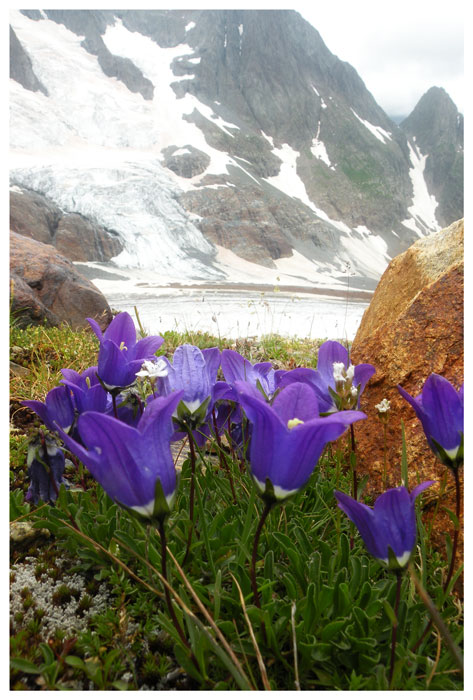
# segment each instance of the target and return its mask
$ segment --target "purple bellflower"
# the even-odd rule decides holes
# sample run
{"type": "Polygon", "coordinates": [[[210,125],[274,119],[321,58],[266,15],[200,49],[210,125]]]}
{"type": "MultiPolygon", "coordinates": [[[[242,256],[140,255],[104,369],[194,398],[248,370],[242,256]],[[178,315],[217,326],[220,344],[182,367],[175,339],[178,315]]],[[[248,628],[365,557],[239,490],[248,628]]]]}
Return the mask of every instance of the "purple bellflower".
{"type": "Polygon", "coordinates": [[[145,360],[153,360],[156,351],[165,340],[159,336],[148,336],[136,342],[136,330],[131,316],[126,312],[122,312],[114,318],[103,334],[97,322],[91,318],[87,319],[93,331],[100,342],[100,346],[98,358],[98,376],[106,389],[117,393],[119,389],[129,386],[136,381],[136,373],[140,371],[145,360]]]}
{"type": "Polygon", "coordinates": [[[350,424],[367,416],[363,413],[358,411],[346,411],[320,418],[317,396],[311,387],[303,383],[293,383],[283,389],[276,397],[271,405],[256,397],[253,391],[249,391],[245,382],[236,382],[240,402],[251,424],[251,438],[249,452],[249,459],[252,475],[264,499],[272,500],[283,500],[301,489],[307,482],[318,461],[327,442],[334,440],[341,436],[350,424]]]}
{"type": "Polygon", "coordinates": [[[218,370],[220,363],[220,351],[216,348],[210,348],[202,350],[189,344],[180,345],[175,351],[172,364],[165,357],[164,360],[167,364],[167,375],[157,377],[157,384],[158,392],[162,395],[168,395],[173,391],[182,391],[182,398],[174,417],[193,431],[199,428],[206,422],[211,411],[213,402],[212,398],[218,370]]]}
{"type": "Polygon", "coordinates": [[[411,405],[421,423],[430,448],[443,464],[454,469],[460,466],[463,462],[464,406],[463,384],[458,392],[447,379],[437,374],[431,374],[426,380],[421,394],[415,398],[408,394],[401,386],[397,387],[400,393],[411,405]]]}
{"type": "Polygon", "coordinates": [[[317,370],[309,368],[299,368],[276,375],[277,386],[283,387],[295,381],[309,384],[314,390],[318,399],[321,414],[328,414],[343,410],[359,409],[361,395],[369,379],[375,372],[374,366],[370,364],[362,364],[354,365],[350,364],[348,350],[342,345],[336,341],[327,341],[319,348],[317,370]]]}
{"type": "Polygon", "coordinates": [[[111,403],[109,395],[100,382],[97,376],[97,367],[93,366],[80,373],[70,369],[61,369],[63,378],[60,383],[70,388],[76,410],[78,414],[84,413],[86,411],[94,411],[104,413],[111,407],[111,403]]]}
{"type": "Polygon", "coordinates": [[[222,370],[226,381],[229,385],[234,385],[236,381],[243,381],[256,387],[261,391],[265,399],[271,398],[276,389],[276,378],[280,371],[275,371],[270,362],[266,362],[253,364],[237,352],[229,349],[222,350],[221,361],[222,370]]]}
{"type": "Polygon", "coordinates": [[[46,503],[55,501],[57,496],[57,490],[63,481],[63,476],[65,465],[65,457],[63,452],[53,440],[47,438],[43,441],[37,440],[29,445],[27,458],[28,474],[30,478],[30,484],[25,499],[37,505],[40,500],[46,503]]]}
{"type": "Polygon", "coordinates": [[[339,507],[352,521],[358,529],[370,554],[381,561],[391,569],[401,569],[407,565],[415,545],[416,537],[416,526],[415,499],[423,491],[435,482],[428,481],[420,484],[413,489],[411,493],[403,486],[388,490],[377,498],[373,508],[366,506],[340,491],[335,491],[335,496],[339,507]]]}
{"type": "Polygon", "coordinates": [[[83,446],[61,431],[61,436],[69,450],[81,460],[112,499],[124,507],[145,518],[163,519],[170,511],[177,487],[176,472],[170,446],[170,440],[173,432],[172,415],[182,397],[182,392],[177,392],[167,397],[160,397],[150,402],[140,419],[136,428],[125,424],[113,417],[95,412],[87,412],[78,417],[78,428],[83,446]]]}
{"type": "Polygon", "coordinates": [[[49,391],[44,402],[33,400],[21,401],[22,405],[27,406],[37,414],[48,429],[52,431],[57,431],[57,425],[66,432],[69,432],[74,422],[75,412],[71,391],[67,386],[58,386],[49,391]]]}

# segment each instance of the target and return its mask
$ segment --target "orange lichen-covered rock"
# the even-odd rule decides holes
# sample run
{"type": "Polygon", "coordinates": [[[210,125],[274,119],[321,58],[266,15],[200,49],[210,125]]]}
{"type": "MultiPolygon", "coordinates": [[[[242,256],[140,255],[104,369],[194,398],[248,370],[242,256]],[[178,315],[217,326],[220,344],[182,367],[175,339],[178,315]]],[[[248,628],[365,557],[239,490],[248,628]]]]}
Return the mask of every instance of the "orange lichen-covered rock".
{"type": "MultiPolygon", "coordinates": [[[[393,259],[381,279],[370,304],[364,315],[352,346],[351,355],[354,364],[368,362],[377,368],[363,395],[361,408],[368,414],[368,419],[356,430],[359,474],[369,474],[368,491],[374,494],[383,491],[384,447],[383,426],[375,407],[385,398],[390,401],[387,441],[388,486],[392,487],[400,484],[401,444],[401,419],[405,424],[410,487],[423,480],[434,479],[440,482],[446,470],[429,449],[420,423],[411,407],[401,396],[395,385],[400,384],[412,397],[420,394],[425,381],[432,372],[444,376],[457,388],[463,383],[464,361],[463,333],[464,293],[463,219],[438,232],[418,241],[402,254],[393,259]]],[[[442,499],[442,506],[455,510],[455,500],[452,475],[447,475],[447,493],[442,499]]],[[[446,516],[442,533],[452,529],[446,516]]]]}

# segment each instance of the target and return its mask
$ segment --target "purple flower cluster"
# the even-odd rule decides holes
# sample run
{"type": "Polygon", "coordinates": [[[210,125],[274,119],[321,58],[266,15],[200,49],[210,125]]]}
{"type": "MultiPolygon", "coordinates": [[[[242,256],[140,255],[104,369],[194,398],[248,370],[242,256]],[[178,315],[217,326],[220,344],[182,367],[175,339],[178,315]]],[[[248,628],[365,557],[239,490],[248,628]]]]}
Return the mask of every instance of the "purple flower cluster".
{"type": "MultiPolygon", "coordinates": [[[[240,435],[251,436],[248,451],[250,474],[264,497],[281,500],[301,489],[310,477],[327,442],[337,439],[350,424],[367,416],[356,409],[326,411],[330,386],[336,386],[326,367],[327,363],[341,361],[349,368],[347,353],[341,345],[330,343],[322,346],[316,383],[300,381],[297,372],[275,371],[269,362],[252,364],[235,351],[212,348],[202,350],[186,343],[176,349],[172,360],[154,355],[164,340],[159,336],[151,336],[137,340],[134,324],[129,313],[118,314],[103,334],[95,320],[88,320],[99,341],[98,364],[81,373],[64,368],[61,385],[50,391],[44,402],[28,401],[24,403],[35,411],[50,431],[59,435],[68,449],[80,460],[115,501],[146,517],[161,516],[168,509],[176,490],[176,473],[171,452],[171,442],[189,434],[201,446],[214,431],[223,432],[230,425],[236,435],[244,422],[247,430],[240,429],[240,435]],[[138,410],[131,410],[130,396],[137,398],[138,410]],[[225,381],[217,380],[220,367],[225,381]],[[331,413],[323,418],[320,413],[331,413]]],[[[356,405],[367,377],[356,374],[349,380],[357,389],[356,405]]]]}
{"type": "MultiPolygon", "coordinates": [[[[339,438],[352,424],[367,417],[359,408],[361,395],[376,368],[368,364],[352,366],[348,351],[339,343],[329,340],[320,347],[317,369],[300,368],[289,371],[274,370],[269,362],[253,364],[233,350],[203,349],[185,343],[176,349],[172,360],[155,356],[164,339],[154,335],[137,340],[133,321],[127,312],[118,314],[103,334],[95,321],[88,320],[99,341],[97,365],[79,373],[70,369],[62,369],[62,383],[47,394],[45,402],[24,401],[88,469],[113,500],[143,517],[163,519],[168,513],[177,490],[176,472],[170,444],[186,436],[201,447],[210,436],[225,432],[234,452],[247,457],[250,473],[262,498],[269,504],[284,500],[304,487],[317,465],[326,444],[339,438]]],[[[404,566],[415,544],[414,498],[431,482],[417,486],[410,495],[404,487],[386,491],[372,509],[337,491],[338,505],[357,525],[369,551],[384,562],[404,566]]],[[[398,389],[414,408],[423,425],[430,446],[439,457],[458,467],[463,451],[463,389],[457,392],[446,380],[433,374],[426,382],[422,395],[413,400],[402,388],[398,389]]],[[[40,469],[41,459],[31,458],[29,498],[54,501],[49,485],[52,476],[56,486],[62,481],[63,459],[56,450],[47,483],[40,469]]]]}

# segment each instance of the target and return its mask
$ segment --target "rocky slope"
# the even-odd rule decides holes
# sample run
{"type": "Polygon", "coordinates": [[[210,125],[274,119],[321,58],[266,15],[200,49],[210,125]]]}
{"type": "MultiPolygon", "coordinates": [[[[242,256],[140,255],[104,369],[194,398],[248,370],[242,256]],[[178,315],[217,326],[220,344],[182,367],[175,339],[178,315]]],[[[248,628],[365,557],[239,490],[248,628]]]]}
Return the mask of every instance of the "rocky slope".
{"type": "MultiPolygon", "coordinates": [[[[348,267],[358,288],[373,289],[390,259],[420,237],[440,228],[440,222],[461,217],[461,168],[451,154],[451,130],[439,145],[435,130],[421,114],[438,110],[435,105],[415,113],[399,128],[379,107],[354,69],[331,53],[316,30],[293,11],[267,10],[83,10],[11,11],[12,142],[12,183],[23,190],[39,194],[66,215],[86,217],[92,228],[118,234],[121,251],[112,258],[116,264],[152,268],[171,277],[222,280],[229,274],[219,263],[219,245],[245,259],[273,269],[276,261],[301,253],[312,265],[315,275],[329,286],[344,282],[348,267]]],[[[99,259],[96,245],[84,259],[99,259]]],[[[453,104],[449,124],[459,117],[453,104]]]]}

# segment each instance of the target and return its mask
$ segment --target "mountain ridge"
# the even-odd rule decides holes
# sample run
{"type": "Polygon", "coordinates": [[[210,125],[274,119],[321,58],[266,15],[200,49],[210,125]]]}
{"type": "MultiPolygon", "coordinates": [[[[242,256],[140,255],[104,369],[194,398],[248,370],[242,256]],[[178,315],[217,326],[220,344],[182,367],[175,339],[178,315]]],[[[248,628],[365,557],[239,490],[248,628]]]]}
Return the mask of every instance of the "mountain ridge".
{"type": "MultiPolygon", "coordinates": [[[[194,233],[184,234],[179,251],[201,259],[210,277],[216,273],[215,245],[226,247],[269,268],[298,251],[313,264],[315,275],[345,279],[347,262],[362,288],[373,288],[389,259],[423,235],[441,227],[433,212],[440,212],[427,188],[439,175],[417,140],[418,126],[407,131],[394,123],[379,107],[354,69],[331,54],[318,32],[293,10],[95,11],[56,10],[13,13],[13,31],[19,31],[19,47],[32,61],[31,71],[47,88],[51,73],[35,47],[45,29],[60,38],[78,66],[86,60],[82,50],[99,62],[89,81],[104,90],[109,103],[124,95],[120,83],[136,97],[123,104],[123,118],[105,111],[95,94],[94,122],[86,124],[66,113],[76,108],[56,78],[48,86],[54,96],[39,99],[44,112],[40,139],[67,143],[71,133],[107,149],[122,147],[126,158],[138,149],[148,149],[149,161],[133,164],[133,180],[152,177],[164,193],[157,204],[145,184],[136,187],[136,197],[146,197],[141,207],[131,202],[126,216],[104,214],[106,196],[100,206],[86,190],[87,167],[76,175],[83,180],[73,195],[60,190],[60,172],[48,163],[11,169],[12,183],[51,198],[58,207],[73,208],[105,228],[121,233],[126,250],[117,264],[135,264],[147,257],[142,233],[130,226],[130,216],[143,219],[165,247],[171,245],[165,229],[175,227],[172,218],[198,229],[203,239],[194,233]],[[421,172],[426,171],[422,200],[426,213],[417,206],[413,174],[421,172]],[[62,115],[55,120],[46,110],[56,104],[60,94],[62,115]],[[141,120],[133,130],[130,122],[139,112],[141,120]],[[169,215],[171,205],[184,210],[169,215]],[[109,82],[98,77],[98,67],[109,82]],[[168,110],[169,124],[161,117],[168,110]],[[183,243],[187,234],[194,243],[183,243]]],[[[461,189],[458,163],[448,185],[436,185],[435,195],[448,216],[460,217],[457,189],[461,189]]],[[[19,156],[39,145],[26,142],[24,120],[13,134],[13,150],[19,156]]],[[[106,168],[94,186],[106,189],[110,180],[120,176],[106,168]]],[[[25,92],[14,98],[25,120],[25,92]]],[[[169,270],[176,250],[171,247],[166,258],[169,270]]],[[[13,80],[17,62],[14,55],[11,64],[13,80]]]]}

